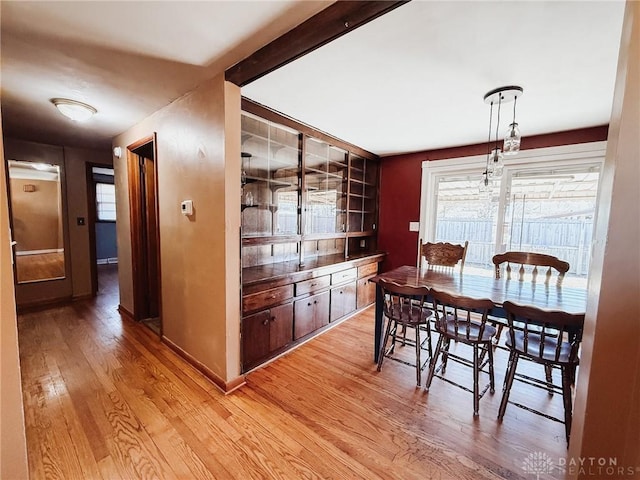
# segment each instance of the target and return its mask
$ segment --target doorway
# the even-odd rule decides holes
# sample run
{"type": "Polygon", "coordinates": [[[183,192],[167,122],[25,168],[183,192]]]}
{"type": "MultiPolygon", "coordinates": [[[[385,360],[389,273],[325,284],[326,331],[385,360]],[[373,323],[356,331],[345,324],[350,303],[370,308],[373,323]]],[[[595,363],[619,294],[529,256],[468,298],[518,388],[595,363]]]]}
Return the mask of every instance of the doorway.
{"type": "Polygon", "coordinates": [[[155,135],[139,141],[127,147],[128,176],[129,180],[130,213],[134,304],[133,315],[135,319],[144,323],[158,334],[162,334],[160,294],[160,271],[157,186],[156,151],[155,135]]]}

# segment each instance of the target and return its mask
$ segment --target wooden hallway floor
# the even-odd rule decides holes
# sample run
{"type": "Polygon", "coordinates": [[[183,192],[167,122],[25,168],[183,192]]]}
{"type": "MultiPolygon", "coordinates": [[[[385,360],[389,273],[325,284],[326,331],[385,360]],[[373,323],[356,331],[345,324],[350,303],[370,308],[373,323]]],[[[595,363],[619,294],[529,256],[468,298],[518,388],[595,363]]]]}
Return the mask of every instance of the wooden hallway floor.
{"type": "MultiPolygon", "coordinates": [[[[19,316],[18,324],[29,463],[31,479],[365,479],[533,479],[536,473],[525,469],[530,456],[543,454],[555,462],[566,455],[563,426],[510,406],[501,425],[496,419],[507,356],[496,355],[497,392],[482,399],[479,418],[472,417],[472,395],[436,378],[429,392],[416,388],[413,368],[387,360],[379,373],[372,361],[373,309],[368,309],[271,364],[248,375],[246,386],[227,396],[164,345],[149,328],[119,317],[117,288],[107,286],[97,298],[19,316]]],[[[559,415],[562,401],[539,390],[523,393],[521,400],[559,415]]],[[[446,372],[462,381],[471,379],[471,370],[446,372]]],[[[563,478],[557,470],[550,474],[541,474],[539,478],[563,478]]]]}

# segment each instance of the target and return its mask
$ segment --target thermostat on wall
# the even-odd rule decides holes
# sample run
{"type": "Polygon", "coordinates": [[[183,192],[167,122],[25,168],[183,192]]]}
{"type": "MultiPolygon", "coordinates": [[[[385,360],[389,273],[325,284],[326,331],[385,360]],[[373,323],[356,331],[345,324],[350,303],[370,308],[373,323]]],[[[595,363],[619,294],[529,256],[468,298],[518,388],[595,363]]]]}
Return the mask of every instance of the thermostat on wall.
{"type": "Polygon", "coordinates": [[[183,215],[188,216],[193,214],[193,204],[192,200],[186,200],[182,202],[181,203],[181,211],[183,215]]]}

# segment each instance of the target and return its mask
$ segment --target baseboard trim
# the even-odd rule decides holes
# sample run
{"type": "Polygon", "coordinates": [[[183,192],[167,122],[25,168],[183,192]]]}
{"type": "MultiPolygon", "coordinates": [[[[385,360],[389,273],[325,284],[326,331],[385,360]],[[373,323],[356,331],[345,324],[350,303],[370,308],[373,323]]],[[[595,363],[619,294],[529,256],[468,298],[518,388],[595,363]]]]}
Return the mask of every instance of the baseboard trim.
{"type": "Polygon", "coordinates": [[[67,296],[65,297],[35,301],[33,302],[23,303],[16,306],[16,311],[18,314],[22,313],[26,313],[45,309],[58,306],[62,306],[70,304],[73,300],[72,296],[67,296]]]}
{"type": "Polygon", "coordinates": [[[226,395],[231,393],[245,384],[246,382],[244,375],[238,377],[229,381],[224,380],[214,372],[181,348],[165,336],[163,334],[162,340],[169,348],[195,368],[206,377],[218,388],[226,395]]]}
{"type": "Polygon", "coordinates": [[[117,309],[119,313],[123,316],[128,318],[129,320],[136,321],[134,317],[133,313],[132,313],[120,304],[119,304],[117,309]]]}

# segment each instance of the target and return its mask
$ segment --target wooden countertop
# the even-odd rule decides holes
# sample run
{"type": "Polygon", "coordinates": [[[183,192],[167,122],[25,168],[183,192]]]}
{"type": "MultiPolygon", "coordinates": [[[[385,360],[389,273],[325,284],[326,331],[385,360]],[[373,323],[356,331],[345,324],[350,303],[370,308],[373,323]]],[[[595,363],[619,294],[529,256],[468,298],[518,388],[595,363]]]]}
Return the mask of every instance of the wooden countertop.
{"type": "Polygon", "coordinates": [[[243,293],[250,293],[251,287],[248,292],[246,288],[259,284],[261,290],[265,288],[272,288],[276,286],[305,280],[333,273],[344,269],[382,260],[387,253],[381,252],[350,256],[346,258],[342,255],[327,255],[308,260],[301,266],[297,261],[276,263],[246,268],[242,269],[242,277],[243,293]]]}

